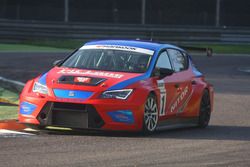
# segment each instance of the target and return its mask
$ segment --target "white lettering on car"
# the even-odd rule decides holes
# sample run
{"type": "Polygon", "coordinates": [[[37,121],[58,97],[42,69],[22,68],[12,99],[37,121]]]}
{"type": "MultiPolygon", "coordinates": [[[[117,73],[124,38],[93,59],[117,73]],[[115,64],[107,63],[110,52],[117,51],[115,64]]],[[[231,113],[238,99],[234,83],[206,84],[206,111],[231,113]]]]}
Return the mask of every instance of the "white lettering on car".
{"type": "Polygon", "coordinates": [[[171,105],[170,112],[174,112],[179,105],[184,99],[185,96],[186,98],[186,94],[187,96],[189,89],[187,85],[177,98],[175,102],[171,105]]]}
{"type": "Polygon", "coordinates": [[[134,52],[141,53],[149,55],[153,55],[154,53],[154,51],[149,49],[142,48],[136,47],[125,46],[117,45],[85,45],[81,47],[80,50],[89,49],[109,49],[116,50],[129,51],[134,52]]]}
{"type": "Polygon", "coordinates": [[[120,74],[105,72],[100,72],[92,71],[90,70],[86,71],[71,69],[63,69],[59,71],[56,73],[61,74],[70,74],[85,75],[91,75],[105,77],[114,78],[118,78],[118,79],[123,77],[125,75],[120,74]]]}

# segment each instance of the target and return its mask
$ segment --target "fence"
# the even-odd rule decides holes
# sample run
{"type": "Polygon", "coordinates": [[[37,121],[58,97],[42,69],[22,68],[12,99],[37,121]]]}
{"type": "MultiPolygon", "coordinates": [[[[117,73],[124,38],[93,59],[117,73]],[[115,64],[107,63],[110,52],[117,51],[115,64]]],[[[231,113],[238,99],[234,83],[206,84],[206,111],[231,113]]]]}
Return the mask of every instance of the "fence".
{"type": "Polygon", "coordinates": [[[250,17],[250,0],[0,0],[0,18],[4,19],[21,20],[57,21],[91,23],[105,23],[128,24],[144,24],[149,25],[153,24],[162,25],[185,25],[208,26],[223,26],[250,27],[250,22],[248,21],[250,17]]]}

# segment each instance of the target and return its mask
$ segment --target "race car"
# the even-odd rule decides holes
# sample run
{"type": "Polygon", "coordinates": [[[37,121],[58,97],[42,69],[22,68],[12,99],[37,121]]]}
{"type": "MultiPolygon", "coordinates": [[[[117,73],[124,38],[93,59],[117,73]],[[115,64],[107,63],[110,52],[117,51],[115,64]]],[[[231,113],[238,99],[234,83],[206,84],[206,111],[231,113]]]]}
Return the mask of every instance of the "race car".
{"type": "Polygon", "coordinates": [[[184,50],[174,45],[134,40],[102,40],[89,42],[84,45],[75,51],[63,60],[56,61],[53,68],[47,72],[27,82],[20,96],[19,115],[19,122],[41,128],[48,126],[64,127],[80,129],[93,129],[117,131],[141,131],[150,133],[163,128],[184,125],[196,125],[200,127],[206,127],[209,122],[211,113],[213,109],[213,97],[214,93],[212,85],[206,82],[202,73],[195,67],[189,54],[184,50]]]}

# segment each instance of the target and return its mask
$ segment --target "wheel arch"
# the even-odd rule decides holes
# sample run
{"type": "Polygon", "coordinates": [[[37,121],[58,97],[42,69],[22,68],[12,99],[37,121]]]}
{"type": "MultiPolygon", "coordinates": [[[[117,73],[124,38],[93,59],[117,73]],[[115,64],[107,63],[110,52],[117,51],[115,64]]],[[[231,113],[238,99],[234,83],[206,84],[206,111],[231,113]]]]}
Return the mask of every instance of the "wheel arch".
{"type": "Polygon", "coordinates": [[[156,90],[150,90],[147,96],[147,97],[151,94],[155,96],[157,103],[157,107],[159,107],[159,98],[158,98],[156,90]]]}
{"type": "Polygon", "coordinates": [[[207,91],[209,95],[211,108],[211,113],[213,111],[214,105],[214,90],[212,85],[208,84],[204,89],[203,92],[206,91],[207,91]]]}

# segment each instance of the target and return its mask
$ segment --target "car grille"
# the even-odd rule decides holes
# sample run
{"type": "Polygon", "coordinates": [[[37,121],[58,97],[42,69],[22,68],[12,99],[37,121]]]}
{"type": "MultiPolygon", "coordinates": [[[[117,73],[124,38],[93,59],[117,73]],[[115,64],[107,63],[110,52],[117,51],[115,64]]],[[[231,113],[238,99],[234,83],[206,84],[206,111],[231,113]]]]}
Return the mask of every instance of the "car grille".
{"type": "Polygon", "coordinates": [[[37,118],[40,122],[41,125],[59,126],[63,127],[78,128],[92,128],[96,129],[101,128],[104,124],[104,122],[96,110],[92,105],[84,104],[67,103],[55,102],[47,102],[44,106],[37,118]]]}
{"type": "Polygon", "coordinates": [[[73,104],[67,103],[54,103],[52,110],[52,125],[61,126],[65,126],[75,128],[81,127],[82,128],[88,128],[88,114],[86,110],[86,105],[73,104]]]}

